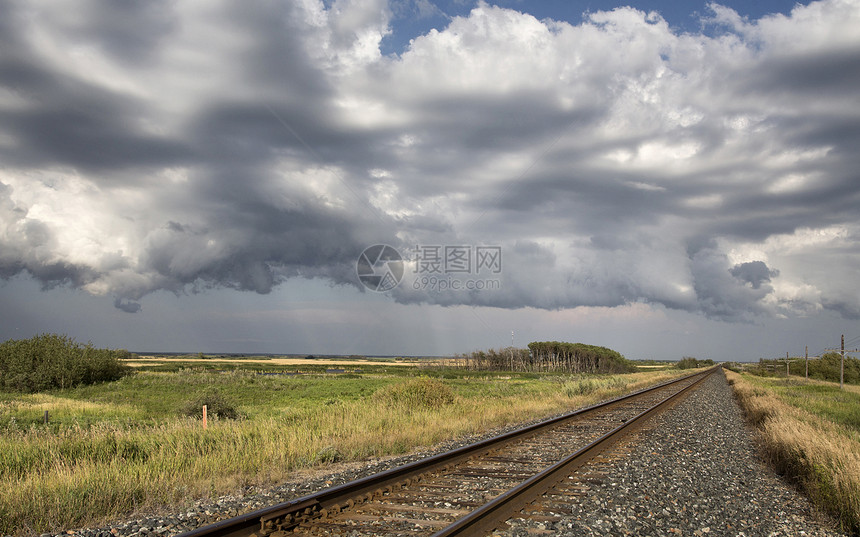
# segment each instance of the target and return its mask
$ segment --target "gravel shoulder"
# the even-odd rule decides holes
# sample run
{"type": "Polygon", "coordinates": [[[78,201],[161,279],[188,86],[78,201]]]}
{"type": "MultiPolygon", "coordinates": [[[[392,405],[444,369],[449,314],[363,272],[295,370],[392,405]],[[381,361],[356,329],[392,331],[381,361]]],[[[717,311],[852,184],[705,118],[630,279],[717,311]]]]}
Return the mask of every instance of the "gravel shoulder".
{"type": "MultiPolygon", "coordinates": [[[[828,518],[816,512],[804,497],[759,461],[751,430],[745,423],[742,414],[723,375],[710,376],[703,385],[666,413],[656,418],[625,448],[626,458],[609,456],[599,469],[600,479],[588,479],[588,491],[564,506],[560,520],[549,523],[526,519],[514,520],[511,528],[499,535],[532,535],[536,533],[562,535],[676,535],[787,536],[842,536],[828,518]]],[[[293,480],[267,490],[248,490],[245,495],[220,497],[216,502],[198,502],[178,513],[156,514],[102,527],[68,531],[56,535],[77,535],[83,537],[168,537],[220,520],[282,502],[480,440],[520,426],[494,431],[485,435],[462,438],[403,456],[330,466],[324,470],[302,472],[293,480]]]]}

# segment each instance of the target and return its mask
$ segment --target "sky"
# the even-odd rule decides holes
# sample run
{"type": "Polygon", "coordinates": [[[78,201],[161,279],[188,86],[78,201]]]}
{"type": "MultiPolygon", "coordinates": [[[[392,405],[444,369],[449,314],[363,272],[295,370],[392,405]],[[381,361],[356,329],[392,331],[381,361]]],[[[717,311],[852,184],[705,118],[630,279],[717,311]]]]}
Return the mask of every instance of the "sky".
{"type": "Polygon", "coordinates": [[[860,0],[731,2],[641,1],[269,1],[249,3],[183,0],[145,2],[0,0],[0,341],[54,331],[97,345],[141,351],[398,355],[445,355],[545,340],[575,341],[610,347],[633,359],[679,359],[685,355],[729,361],[817,354],[840,344],[860,345],[860,17],[860,0]]]}

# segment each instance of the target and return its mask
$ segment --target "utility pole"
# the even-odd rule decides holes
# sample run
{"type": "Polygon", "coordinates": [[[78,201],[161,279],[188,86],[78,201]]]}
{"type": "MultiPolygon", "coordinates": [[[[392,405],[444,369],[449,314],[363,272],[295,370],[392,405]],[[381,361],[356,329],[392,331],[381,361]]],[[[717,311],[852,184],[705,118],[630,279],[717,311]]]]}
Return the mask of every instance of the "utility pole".
{"type": "Polygon", "coordinates": [[[808,346],[809,345],[805,346],[805,365],[806,363],[805,370],[805,380],[808,381],[808,346]]]}
{"type": "Polygon", "coordinates": [[[860,353],[860,349],[852,349],[846,350],[844,342],[844,333],[841,339],[841,347],[837,349],[831,348],[825,349],[825,352],[840,352],[841,356],[840,373],[840,389],[844,389],[844,363],[845,353],[860,353]]]}
{"type": "Polygon", "coordinates": [[[790,375],[789,370],[789,353],[787,350],[786,355],[786,378],[788,379],[790,375]]]}

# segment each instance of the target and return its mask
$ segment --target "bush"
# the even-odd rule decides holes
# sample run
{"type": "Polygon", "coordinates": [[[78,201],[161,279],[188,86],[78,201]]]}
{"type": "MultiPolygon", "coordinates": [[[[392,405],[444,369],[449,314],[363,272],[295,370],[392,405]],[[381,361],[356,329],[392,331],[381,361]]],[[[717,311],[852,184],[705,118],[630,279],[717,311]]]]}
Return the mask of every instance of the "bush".
{"type": "Polygon", "coordinates": [[[312,463],[319,464],[326,464],[338,462],[342,460],[343,456],[335,446],[326,446],[314,454],[312,463]]]}
{"type": "Polygon", "coordinates": [[[54,389],[72,388],[77,386],[117,380],[132,371],[118,360],[132,356],[128,351],[95,348],[91,343],[81,345],[66,335],[42,334],[26,340],[8,340],[0,345],[0,389],[19,392],[30,393],[54,389]]]}
{"type": "Polygon", "coordinates": [[[428,378],[420,378],[383,387],[374,393],[373,398],[378,403],[389,406],[399,406],[411,410],[426,408],[438,408],[454,402],[454,394],[450,386],[439,380],[428,378]]]}
{"type": "Polygon", "coordinates": [[[216,389],[210,389],[205,391],[194,399],[187,402],[180,410],[180,414],[189,417],[202,419],[202,408],[205,404],[207,408],[207,416],[211,416],[215,418],[234,419],[240,419],[244,418],[244,414],[235,406],[236,405],[216,389]]]}

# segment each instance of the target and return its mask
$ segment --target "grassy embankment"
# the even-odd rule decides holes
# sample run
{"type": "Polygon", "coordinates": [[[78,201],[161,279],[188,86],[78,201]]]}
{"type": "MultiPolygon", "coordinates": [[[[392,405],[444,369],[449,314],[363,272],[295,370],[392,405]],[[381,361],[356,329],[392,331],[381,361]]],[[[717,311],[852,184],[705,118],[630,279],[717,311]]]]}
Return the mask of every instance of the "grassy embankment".
{"type": "Polygon", "coordinates": [[[727,378],[733,386],[735,393],[749,420],[760,431],[761,445],[767,457],[777,470],[801,486],[816,505],[836,516],[845,529],[856,532],[860,529],[860,393],[855,389],[840,390],[838,383],[815,381],[806,382],[801,378],[766,378],[726,371],[727,378]]]}
{"type": "Polygon", "coordinates": [[[450,438],[572,409],[690,371],[661,371],[591,378],[528,374],[479,374],[461,371],[424,371],[401,367],[369,372],[341,375],[266,376],[246,371],[219,372],[195,370],[168,372],[144,371],[116,382],[37,394],[0,394],[0,534],[24,535],[98,524],[166,506],[177,507],[190,500],[234,492],[241,486],[269,484],[287,479],[293,471],[329,463],[402,453],[450,438]],[[177,416],[178,410],[201,391],[214,389],[240,409],[244,420],[212,420],[205,430],[197,420],[177,416]],[[50,424],[40,423],[45,410],[49,411],[50,424]]]}

